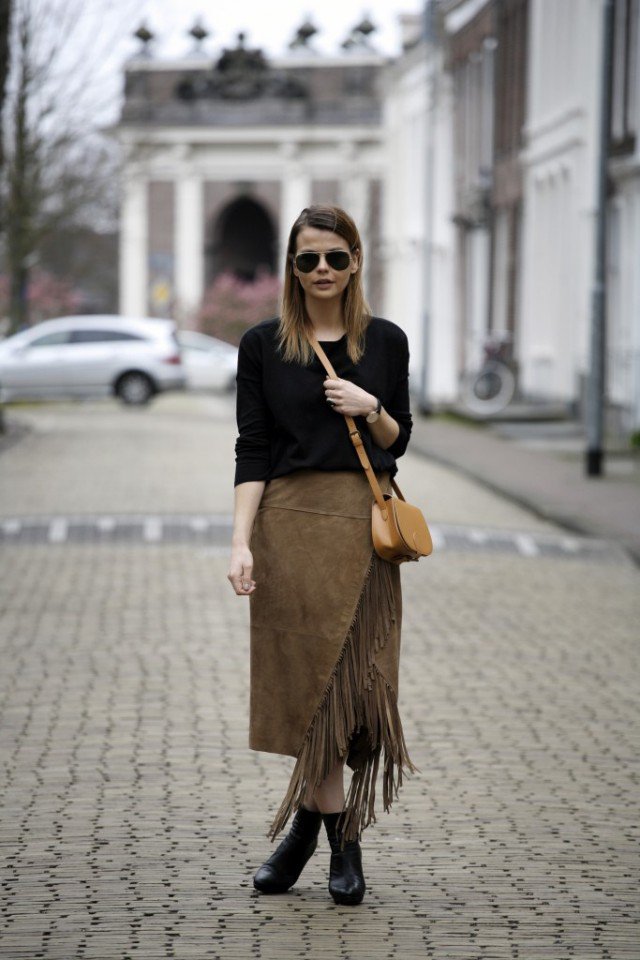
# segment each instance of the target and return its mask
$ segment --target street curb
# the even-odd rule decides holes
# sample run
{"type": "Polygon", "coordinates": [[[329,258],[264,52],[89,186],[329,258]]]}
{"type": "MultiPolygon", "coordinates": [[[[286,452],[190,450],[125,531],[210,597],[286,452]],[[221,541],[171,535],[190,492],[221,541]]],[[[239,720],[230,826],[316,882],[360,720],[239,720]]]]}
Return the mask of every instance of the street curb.
{"type": "Polygon", "coordinates": [[[412,440],[410,450],[424,458],[454,470],[484,487],[484,488],[509,500],[516,505],[529,511],[539,519],[557,524],[572,533],[609,540],[622,548],[635,566],[640,568],[640,548],[621,539],[607,534],[587,523],[581,524],[561,513],[543,508],[537,503],[518,493],[491,480],[487,480],[485,476],[461,464],[452,458],[447,457],[421,445],[420,440],[412,440]]]}

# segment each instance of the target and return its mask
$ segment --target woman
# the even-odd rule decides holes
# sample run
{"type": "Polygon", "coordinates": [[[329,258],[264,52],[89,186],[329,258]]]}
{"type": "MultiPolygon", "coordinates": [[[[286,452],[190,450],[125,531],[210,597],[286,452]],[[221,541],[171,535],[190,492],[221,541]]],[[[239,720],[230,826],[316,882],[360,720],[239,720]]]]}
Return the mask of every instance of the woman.
{"type": "Polygon", "coordinates": [[[329,890],[336,904],[360,904],[365,891],[359,840],[363,829],[374,820],[375,782],[383,755],[383,805],[387,811],[402,782],[403,769],[414,771],[406,749],[397,704],[401,611],[400,567],[380,559],[373,549],[371,534],[371,488],[351,440],[344,414],[354,417],[378,481],[386,493],[407,445],[412,425],[408,392],[408,345],[405,333],[392,322],[371,316],[362,292],[362,246],[354,221],[339,207],[319,205],[304,209],[292,227],[288,243],[281,318],[257,324],[243,335],[240,343],[237,380],[237,422],[234,529],[228,577],[237,595],[250,597],[251,645],[250,748],[296,757],[289,787],[268,833],[273,839],[296,811],[289,833],[254,877],[254,887],[264,893],[281,893],[293,886],[316,847],[323,820],[331,849],[329,890]],[[327,376],[310,343],[315,337],[336,369],[337,379],[327,376]],[[342,777],[345,761],[354,772],[346,801],[342,777]]]}

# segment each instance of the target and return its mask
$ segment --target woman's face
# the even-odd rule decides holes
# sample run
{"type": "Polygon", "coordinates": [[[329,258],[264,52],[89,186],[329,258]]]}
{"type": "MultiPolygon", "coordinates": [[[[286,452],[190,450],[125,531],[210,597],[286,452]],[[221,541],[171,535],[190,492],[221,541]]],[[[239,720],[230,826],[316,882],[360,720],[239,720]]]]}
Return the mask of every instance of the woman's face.
{"type": "Polygon", "coordinates": [[[293,270],[303,289],[306,297],[317,301],[330,300],[341,295],[348,285],[350,278],[358,270],[358,251],[351,252],[347,240],[335,233],[305,225],[299,232],[296,239],[296,253],[307,252],[314,252],[321,255],[317,266],[309,273],[300,272],[294,263],[293,270]],[[337,250],[344,251],[351,254],[351,262],[345,270],[337,270],[330,267],[325,258],[324,254],[337,250]]]}

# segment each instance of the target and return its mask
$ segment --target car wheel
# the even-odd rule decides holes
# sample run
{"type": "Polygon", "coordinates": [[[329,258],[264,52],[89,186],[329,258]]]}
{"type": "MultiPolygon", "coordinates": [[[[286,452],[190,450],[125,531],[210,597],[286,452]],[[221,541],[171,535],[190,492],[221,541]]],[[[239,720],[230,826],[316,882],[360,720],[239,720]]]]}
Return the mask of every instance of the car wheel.
{"type": "Polygon", "coordinates": [[[140,372],[133,371],[122,375],[115,385],[115,393],[122,402],[128,405],[143,405],[149,402],[155,391],[153,383],[147,375],[140,372]]]}

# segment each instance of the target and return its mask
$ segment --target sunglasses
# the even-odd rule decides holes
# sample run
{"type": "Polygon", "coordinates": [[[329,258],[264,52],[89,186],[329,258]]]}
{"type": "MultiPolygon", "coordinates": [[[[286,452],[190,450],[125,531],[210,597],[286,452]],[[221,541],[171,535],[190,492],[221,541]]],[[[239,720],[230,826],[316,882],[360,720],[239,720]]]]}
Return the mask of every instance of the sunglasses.
{"type": "MultiPolygon", "coordinates": [[[[310,273],[317,267],[320,261],[321,255],[316,252],[300,252],[293,258],[298,271],[302,273],[310,273]]],[[[334,250],[324,254],[327,265],[334,270],[339,271],[344,271],[351,265],[351,254],[343,250],[334,250]]]]}

